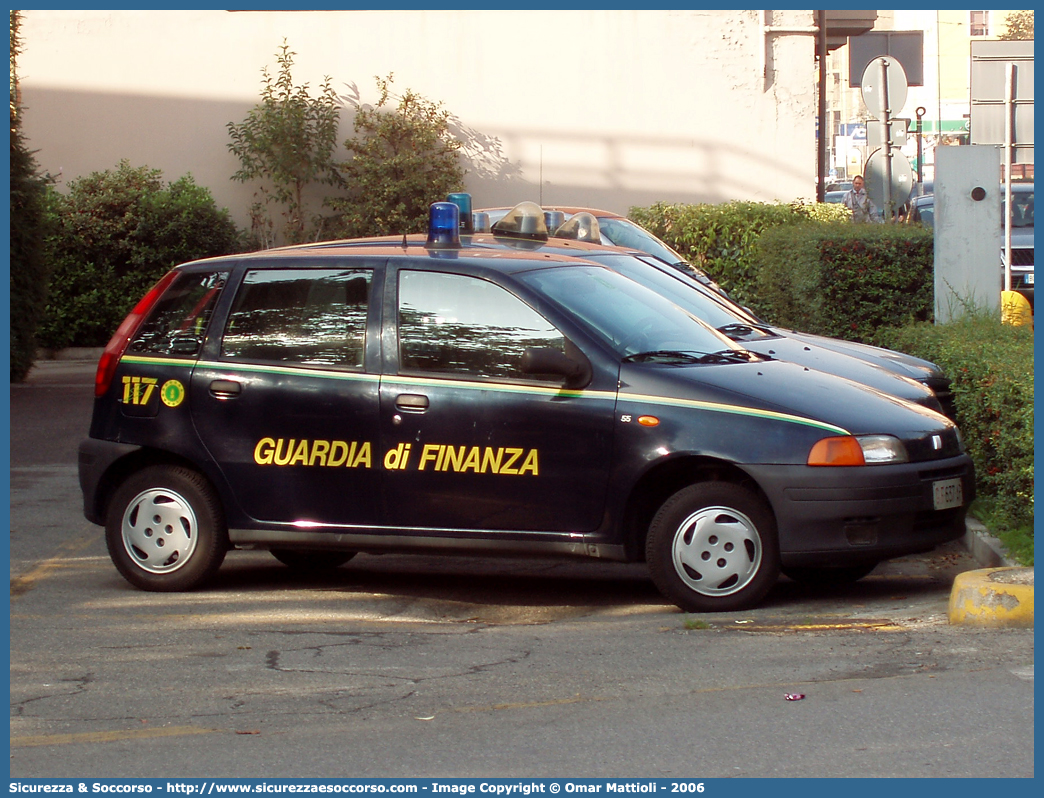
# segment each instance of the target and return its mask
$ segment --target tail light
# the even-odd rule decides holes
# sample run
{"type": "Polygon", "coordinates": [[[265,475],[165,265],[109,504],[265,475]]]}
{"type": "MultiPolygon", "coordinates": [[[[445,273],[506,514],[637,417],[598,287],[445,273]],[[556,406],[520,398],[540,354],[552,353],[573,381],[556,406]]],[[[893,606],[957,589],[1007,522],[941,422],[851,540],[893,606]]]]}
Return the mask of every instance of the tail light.
{"type": "Polygon", "coordinates": [[[120,325],[106,346],[99,361],[95,379],[95,397],[103,396],[108,390],[117,367],[129,343],[145,316],[177,275],[178,271],[172,270],[165,275],[137,304],[120,325]]]}

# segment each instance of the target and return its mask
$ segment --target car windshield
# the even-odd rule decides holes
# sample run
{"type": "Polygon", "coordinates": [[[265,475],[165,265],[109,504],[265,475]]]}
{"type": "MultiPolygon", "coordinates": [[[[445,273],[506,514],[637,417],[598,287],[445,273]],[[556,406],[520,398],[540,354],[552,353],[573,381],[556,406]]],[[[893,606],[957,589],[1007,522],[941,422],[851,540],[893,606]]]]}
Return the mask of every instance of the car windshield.
{"type": "Polygon", "coordinates": [[[933,200],[914,205],[917,210],[917,219],[925,226],[931,228],[934,226],[934,205],[933,200]]]}
{"type": "Polygon", "coordinates": [[[711,292],[700,289],[680,275],[675,277],[645,259],[629,255],[592,253],[589,258],[610,267],[615,271],[661,294],[713,327],[724,333],[734,340],[742,339],[748,341],[766,337],[773,337],[771,333],[760,327],[758,320],[738,309],[734,310],[714,297],[711,292]]]}
{"type": "Polygon", "coordinates": [[[564,309],[609,346],[622,359],[643,353],[669,351],[690,353],[698,356],[739,349],[729,340],[678,305],[650,289],[606,268],[578,266],[574,267],[538,269],[519,275],[522,281],[564,309]]]}
{"type": "Polygon", "coordinates": [[[649,254],[669,264],[684,263],[685,259],[681,255],[670,248],[657,238],[636,224],[626,219],[607,217],[598,218],[599,227],[603,236],[614,245],[638,250],[649,254]]]}

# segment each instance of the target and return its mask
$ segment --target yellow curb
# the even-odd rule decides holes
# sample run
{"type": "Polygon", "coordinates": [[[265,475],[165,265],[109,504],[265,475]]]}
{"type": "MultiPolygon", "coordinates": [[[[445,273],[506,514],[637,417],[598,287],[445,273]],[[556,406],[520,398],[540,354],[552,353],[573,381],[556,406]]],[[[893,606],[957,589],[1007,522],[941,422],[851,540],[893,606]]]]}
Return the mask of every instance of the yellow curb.
{"type": "Polygon", "coordinates": [[[949,623],[954,624],[988,627],[1033,627],[1033,569],[1001,567],[971,571],[957,575],[952,588],[949,603],[949,623]]]}

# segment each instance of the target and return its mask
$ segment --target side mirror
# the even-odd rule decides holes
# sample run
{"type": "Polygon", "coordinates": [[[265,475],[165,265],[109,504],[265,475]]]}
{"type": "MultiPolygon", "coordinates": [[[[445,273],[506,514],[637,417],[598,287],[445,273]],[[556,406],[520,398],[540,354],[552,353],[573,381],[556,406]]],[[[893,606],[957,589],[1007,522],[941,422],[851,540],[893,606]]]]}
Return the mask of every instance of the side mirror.
{"type": "Polygon", "coordinates": [[[583,388],[591,381],[593,374],[591,365],[583,355],[577,352],[578,360],[571,357],[556,349],[547,347],[543,348],[528,347],[524,352],[521,362],[522,373],[533,375],[555,375],[563,378],[565,387],[575,389],[583,388]]]}

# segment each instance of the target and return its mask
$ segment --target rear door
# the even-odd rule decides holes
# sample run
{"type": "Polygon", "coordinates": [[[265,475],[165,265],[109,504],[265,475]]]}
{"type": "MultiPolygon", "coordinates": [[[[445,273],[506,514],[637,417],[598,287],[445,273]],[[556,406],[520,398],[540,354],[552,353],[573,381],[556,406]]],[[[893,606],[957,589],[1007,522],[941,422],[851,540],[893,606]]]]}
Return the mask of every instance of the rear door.
{"type": "Polygon", "coordinates": [[[321,264],[248,269],[239,284],[224,329],[216,359],[200,361],[192,377],[193,416],[198,433],[224,475],[241,509],[257,521],[292,523],[308,528],[325,525],[371,525],[379,522],[379,483],[377,443],[379,349],[367,331],[379,324],[379,304],[370,302],[380,262],[324,259],[321,264]]]}

